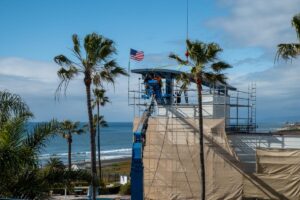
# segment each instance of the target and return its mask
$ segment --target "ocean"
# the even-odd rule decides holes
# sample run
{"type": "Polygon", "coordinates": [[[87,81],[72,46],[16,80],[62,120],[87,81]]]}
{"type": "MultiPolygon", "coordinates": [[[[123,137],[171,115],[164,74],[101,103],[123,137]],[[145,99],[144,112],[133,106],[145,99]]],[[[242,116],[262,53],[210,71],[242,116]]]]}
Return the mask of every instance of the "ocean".
{"type": "MultiPolygon", "coordinates": [[[[101,128],[101,160],[108,160],[122,158],[131,158],[132,149],[131,151],[133,137],[132,128],[133,125],[132,122],[113,122],[109,123],[109,127],[101,128]]],[[[67,163],[67,155],[68,157],[67,148],[67,141],[60,136],[56,136],[47,142],[47,145],[40,154],[39,158],[42,165],[47,162],[50,157],[55,157],[61,159],[65,163],[67,163]]],[[[72,163],[77,163],[86,162],[90,161],[90,151],[89,132],[79,135],[73,134],[72,153],[72,163]]],[[[282,127],[283,123],[258,123],[257,132],[266,132],[275,131],[277,128],[282,127]]],[[[32,127],[37,123],[30,123],[29,126],[32,127]]]]}
{"type": "MultiPolygon", "coordinates": [[[[101,145],[101,160],[109,160],[114,159],[131,157],[132,135],[132,122],[114,122],[108,123],[109,127],[102,128],[100,129],[101,145]]],[[[68,151],[68,147],[66,139],[58,135],[53,138],[47,142],[47,146],[40,152],[39,159],[42,165],[51,157],[55,157],[61,159],[65,163],[67,163],[68,151]]],[[[73,134],[72,151],[72,163],[86,162],[90,161],[90,136],[88,131],[87,133],[79,135],[73,134]]],[[[37,123],[30,123],[30,126],[32,127],[37,123]]]]}

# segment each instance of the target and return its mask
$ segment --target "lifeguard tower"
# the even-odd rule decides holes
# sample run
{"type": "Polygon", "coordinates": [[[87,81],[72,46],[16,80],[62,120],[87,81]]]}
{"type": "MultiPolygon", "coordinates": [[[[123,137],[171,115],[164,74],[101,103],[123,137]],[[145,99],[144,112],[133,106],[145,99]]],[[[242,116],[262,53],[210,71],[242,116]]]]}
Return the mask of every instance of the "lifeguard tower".
{"type": "MultiPolygon", "coordinates": [[[[154,68],[156,69],[135,69],[130,72],[141,75],[138,87],[129,91],[129,104],[135,108],[134,113],[141,117],[141,114],[149,104],[149,100],[153,94],[155,95],[156,111],[155,116],[167,116],[167,110],[172,109],[186,117],[190,118],[194,118],[198,117],[198,109],[197,92],[195,84],[191,83],[188,87],[184,88],[181,87],[181,83],[176,81],[178,76],[183,72],[178,70],[162,69],[154,68]],[[161,84],[154,78],[159,77],[161,84]]],[[[255,85],[251,85],[247,91],[241,91],[234,87],[227,84],[223,84],[219,82],[213,84],[203,77],[202,106],[203,117],[209,119],[224,119],[226,130],[232,132],[255,132],[256,128],[256,92],[255,85]]]]}
{"type": "MultiPolygon", "coordinates": [[[[222,199],[251,200],[255,199],[284,200],[298,200],[300,195],[299,175],[300,169],[300,148],[299,144],[300,136],[282,135],[275,133],[256,133],[256,104],[255,85],[250,86],[247,92],[243,92],[232,86],[218,83],[212,88],[207,80],[203,79],[203,108],[204,148],[206,187],[206,199],[211,200],[222,199]]],[[[168,199],[172,200],[187,199],[199,199],[201,190],[200,171],[199,136],[197,94],[193,84],[183,88],[175,79],[182,72],[174,70],[162,69],[136,69],[131,71],[140,76],[137,88],[130,91],[130,103],[134,108],[136,114],[134,119],[131,173],[131,199],[136,200],[149,199],[154,200],[168,199]]]]}
{"type": "MultiPolygon", "coordinates": [[[[175,80],[182,72],[178,70],[162,69],[135,69],[130,72],[140,75],[137,88],[129,90],[129,104],[134,107],[135,118],[134,123],[134,139],[132,157],[131,177],[132,199],[199,199],[201,190],[199,176],[199,148],[198,110],[197,91],[194,83],[184,88],[175,80]]],[[[236,176],[236,171],[231,169],[227,174],[220,175],[226,166],[230,168],[230,164],[217,154],[225,150],[227,159],[235,161],[236,155],[228,142],[225,130],[233,132],[254,132],[256,127],[254,114],[255,105],[252,97],[256,96],[252,93],[239,91],[233,86],[217,83],[213,85],[203,78],[203,108],[204,128],[206,145],[205,150],[208,162],[206,167],[211,170],[205,174],[214,178],[207,179],[209,186],[208,195],[221,198],[229,191],[233,193],[232,197],[240,195],[231,187],[237,183],[219,182],[217,177],[234,180],[231,176],[236,176]],[[224,195],[220,190],[218,194],[214,193],[215,187],[223,187],[224,195]],[[241,117],[242,113],[246,117],[241,117]]]]}

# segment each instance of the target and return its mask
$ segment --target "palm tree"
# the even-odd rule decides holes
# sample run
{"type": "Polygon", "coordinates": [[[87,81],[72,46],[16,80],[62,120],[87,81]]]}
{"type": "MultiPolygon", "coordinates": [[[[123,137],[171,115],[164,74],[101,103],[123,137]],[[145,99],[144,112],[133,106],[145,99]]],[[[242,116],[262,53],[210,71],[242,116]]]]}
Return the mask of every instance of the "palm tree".
{"type": "Polygon", "coordinates": [[[97,138],[98,162],[99,174],[100,182],[102,179],[101,163],[100,138],[100,127],[107,127],[108,125],[103,116],[100,116],[100,106],[104,106],[106,103],[110,102],[109,99],[105,94],[106,91],[103,89],[96,88],[93,90],[95,98],[93,102],[93,107],[97,106],[97,114],[98,115],[94,116],[95,124],[97,124],[97,138]]]}
{"type": "Polygon", "coordinates": [[[71,170],[72,163],[71,162],[72,143],[72,134],[76,134],[81,135],[79,134],[85,133],[85,129],[80,127],[80,122],[73,122],[69,120],[64,120],[64,121],[60,123],[60,126],[58,131],[62,136],[62,137],[66,139],[68,144],[68,169],[71,170]]]}
{"type": "Polygon", "coordinates": [[[83,170],[72,171],[66,170],[62,162],[56,158],[51,158],[46,165],[42,168],[39,167],[39,163],[38,156],[49,140],[51,138],[58,132],[59,124],[53,120],[48,123],[40,123],[32,128],[28,128],[28,121],[32,115],[29,108],[19,95],[13,94],[6,91],[4,92],[0,92],[0,117],[2,120],[0,130],[0,178],[1,182],[0,187],[0,198],[4,198],[8,197],[20,199],[46,199],[48,196],[50,188],[66,186],[70,183],[70,181],[82,180],[86,181],[91,179],[89,174],[83,170]]]}
{"type": "Polygon", "coordinates": [[[91,184],[93,189],[92,198],[95,200],[97,179],[96,162],[95,129],[93,125],[93,116],[91,102],[91,89],[92,85],[103,87],[103,82],[106,82],[114,84],[116,77],[120,75],[127,75],[126,71],[122,68],[118,66],[116,62],[112,57],[116,52],[113,41],[95,33],[85,35],[83,47],[86,53],[82,53],[82,47],[78,37],[75,33],[72,37],[73,43],[73,47],[72,51],[77,61],[73,61],[64,55],[59,55],[54,58],[54,61],[62,67],[58,72],[58,76],[61,80],[56,92],[58,95],[63,87],[65,92],[66,92],[69,82],[79,75],[83,75],[83,81],[85,86],[86,92],[87,107],[89,123],[90,135],[91,161],[91,175],[92,179],[91,184]]]}
{"type": "MultiPolygon", "coordinates": [[[[218,62],[217,56],[222,50],[217,43],[208,43],[208,44],[198,41],[194,41],[186,40],[187,50],[187,54],[190,59],[186,60],[182,59],[177,55],[171,53],[169,57],[176,60],[180,65],[186,65],[191,67],[190,73],[188,74],[183,73],[183,79],[185,83],[187,80],[186,76],[189,76],[191,81],[195,82],[197,86],[198,98],[198,108],[199,134],[200,152],[201,184],[201,199],[205,200],[205,173],[204,152],[203,129],[202,101],[202,86],[203,78],[209,78],[210,74],[219,73],[223,70],[228,68],[230,66],[225,63],[220,61],[218,62]],[[211,64],[209,68],[207,68],[207,64],[211,64]]],[[[224,82],[225,80],[221,79],[224,76],[217,76],[224,82]]]]}
{"type": "Polygon", "coordinates": [[[279,44],[278,47],[276,57],[277,61],[280,57],[286,60],[295,58],[300,55],[300,13],[299,13],[292,18],[291,23],[293,27],[294,27],[296,31],[297,37],[299,41],[298,43],[291,43],[279,44]]]}
{"type": "Polygon", "coordinates": [[[30,111],[29,107],[28,106],[22,99],[19,95],[10,93],[11,92],[5,91],[0,91],[0,128],[2,124],[3,123],[13,117],[23,117],[28,118],[33,116],[33,115],[30,111]]]}
{"type": "Polygon", "coordinates": [[[98,159],[99,171],[99,175],[100,181],[102,180],[101,165],[101,156],[100,152],[101,154],[100,147],[100,127],[108,127],[108,123],[104,120],[104,116],[100,115],[94,115],[94,120],[95,128],[97,125],[98,133],[98,159]]]}
{"type": "Polygon", "coordinates": [[[185,73],[182,73],[177,76],[176,77],[176,84],[179,85],[180,85],[179,90],[180,91],[178,91],[180,98],[183,91],[184,93],[186,103],[188,103],[188,93],[187,95],[189,85],[191,84],[190,77],[189,75],[185,73]]]}
{"type": "Polygon", "coordinates": [[[53,121],[49,123],[41,123],[34,127],[32,131],[27,131],[27,126],[28,120],[32,114],[29,108],[19,95],[13,94],[6,91],[4,92],[0,92],[0,116],[1,120],[0,135],[0,178],[1,182],[0,187],[0,197],[14,197],[31,199],[44,197],[47,193],[44,180],[40,178],[38,166],[38,155],[45,145],[49,138],[55,135],[55,131],[57,130],[57,123],[53,121]]]}
{"type": "Polygon", "coordinates": [[[54,170],[65,170],[65,166],[62,161],[58,158],[53,157],[49,157],[51,158],[49,159],[44,167],[46,169],[51,171],[54,170]]]}
{"type": "Polygon", "coordinates": [[[48,188],[70,188],[73,186],[71,181],[79,181],[77,180],[84,181],[89,181],[90,179],[90,174],[85,170],[79,170],[81,169],[73,170],[65,170],[65,166],[61,160],[57,158],[50,158],[47,162],[43,169],[41,169],[41,173],[40,171],[41,176],[48,186],[48,188]]]}

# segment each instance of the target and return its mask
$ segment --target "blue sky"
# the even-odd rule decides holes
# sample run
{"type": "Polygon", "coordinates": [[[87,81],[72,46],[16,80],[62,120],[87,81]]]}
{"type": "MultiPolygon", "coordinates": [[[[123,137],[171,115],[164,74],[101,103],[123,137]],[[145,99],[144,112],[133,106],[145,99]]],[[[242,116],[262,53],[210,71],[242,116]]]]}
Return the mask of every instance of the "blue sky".
{"type": "MultiPolygon", "coordinates": [[[[61,53],[70,55],[71,35],[76,32],[82,39],[87,33],[96,32],[114,40],[118,51],[117,60],[121,66],[127,67],[129,50],[133,48],[145,51],[145,60],[140,63],[132,63],[132,67],[145,66],[149,67],[171,63],[167,56],[171,52],[184,53],[184,41],[186,37],[186,0],[154,0],[148,1],[126,0],[101,0],[94,1],[72,0],[29,0],[25,1],[9,0],[1,0],[0,5],[0,18],[1,22],[0,41],[0,89],[5,89],[23,96],[35,114],[35,121],[41,121],[48,120],[54,117],[60,119],[69,118],[75,120],[87,121],[84,97],[84,89],[79,79],[75,80],[70,86],[67,97],[58,102],[54,102],[54,94],[58,81],[56,74],[58,67],[53,61],[53,57],[61,53]]],[[[299,68],[300,58],[292,63],[279,62],[274,64],[274,57],[277,44],[281,42],[292,42],[297,41],[294,31],[290,24],[291,17],[300,11],[299,6],[300,0],[241,0],[237,1],[231,0],[189,0],[189,38],[210,42],[217,42],[223,47],[224,51],[220,57],[234,66],[228,73],[230,83],[242,89],[247,88],[247,84],[253,81],[257,83],[258,89],[258,119],[262,121],[273,121],[300,120],[298,100],[300,96],[299,77],[299,68]]],[[[109,95],[114,102],[102,111],[108,121],[131,121],[132,117],[131,109],[127,105],[126,78],[121,78],[118,82],[116,89],[109,87],[109,95]]]]}

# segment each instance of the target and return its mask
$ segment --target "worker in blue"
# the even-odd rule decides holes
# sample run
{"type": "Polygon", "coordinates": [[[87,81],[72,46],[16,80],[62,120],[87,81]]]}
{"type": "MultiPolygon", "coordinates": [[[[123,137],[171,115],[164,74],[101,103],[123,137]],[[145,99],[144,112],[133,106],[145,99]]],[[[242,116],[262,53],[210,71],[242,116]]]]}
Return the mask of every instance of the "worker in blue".
{"type": "Polygon", "coordinates": [[[162,80],[160,76],[156,74],[154,74],[154,79],[152,80],[156,81],[156,83],[153,88],[154,90],[155,97],[157,101],[158,104],[164,104],[164,101],[162,97],[162,80]]]}
{"type": "Polygon", "coordinates": [[[149,93],[152,93],[148,90],[150,90],[149,84],[149,80],[151,80],[152,79],[151,74],[146,74],[144,78],[145,91],[146,95],[150,96],[153,95],[149,93]]]}

